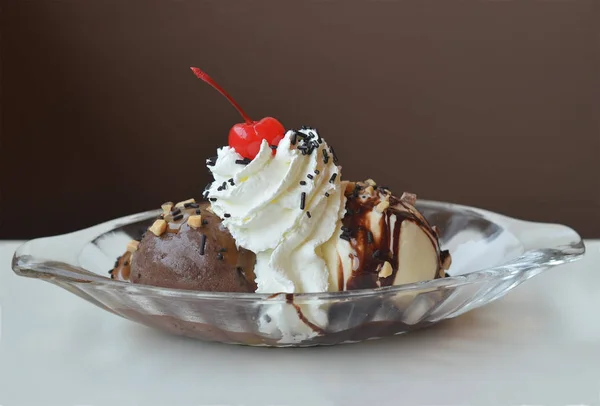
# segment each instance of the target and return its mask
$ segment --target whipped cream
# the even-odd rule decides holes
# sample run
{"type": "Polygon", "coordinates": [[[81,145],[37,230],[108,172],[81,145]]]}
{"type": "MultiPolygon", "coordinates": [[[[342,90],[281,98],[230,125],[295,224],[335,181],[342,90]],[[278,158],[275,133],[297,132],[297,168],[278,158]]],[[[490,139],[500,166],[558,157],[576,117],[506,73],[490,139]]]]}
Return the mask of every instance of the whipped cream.
{"type": "Polygon", "coordinates": [[[332,150],[313,128],[295,131],[288,131],[278,146],[275,153],[264,139],[257,157],[247,164],[233,148],[225,147],[219,149],[216,161],[208,166],[215,179],[207,191],[212,210],[221,218],[238,245],[254,252],[257,258],[255,270],[258,293],[324,292],[329,290],[329,271],[321,252],[322,245],[330,239],[338,227],[345,212],[345,198],[340,184],[341,168],[335,164],[332,150]]]}
{"type": "MultiPolygon", "coordinates": [[[[211,208],[221,219],[239,246],[256,253],[255,273],[258,293],[299,293],[322,292],[381,287],[421,281],[444,276],[436,233],[413,205],[412,199],[396,199],[386,188],[377,188],[374,182],[357,184],[341,181],[341,168],[336,164],[333,151],[314,129],[304,129],[297,131],[288,131],[274,151],[264,139],[258,154],[252,161],[243,159],[233,148],[225,147],[218,150],[217,158],[206,161],[215,180],[204,193],[211,203],[211,208]],[[381,271],[383,264],[380,255],[384,255],[388,272],[381,271]]],[[[261,305],[259,312],[259,331],[271,335],[280,334],[283,342],[299,342],[319,334],[328,324],[327,306],[315,304],[280,303],[283,296],[279,295],[279,302],[261,305]]]]}

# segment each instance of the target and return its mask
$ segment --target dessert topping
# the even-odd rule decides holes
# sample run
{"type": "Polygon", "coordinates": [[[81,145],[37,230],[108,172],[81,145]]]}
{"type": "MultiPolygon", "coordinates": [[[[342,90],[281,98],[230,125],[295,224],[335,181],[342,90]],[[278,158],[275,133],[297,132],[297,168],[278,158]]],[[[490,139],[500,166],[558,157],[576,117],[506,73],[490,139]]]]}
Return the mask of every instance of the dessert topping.
{"type": "Polygon", "coordinates": [[[404,192],[401,197],[400,200],[401,200],[413,206],[415,205],[417,198],[416,194],[408,193],[409,192],[404,192]]]}
{"type": "Polygon", "coordinates": [[[189,207],[189,204],[191,204],[195,203],[195,199],[192,198],[187,200],[179,202],[174,206],[177,208],[185,208],[189,207]]]}
{"type": "Polygon", "coordinates": [[[382,213],[389,207],[390,203],[389,204],[389,199],[384,199],[386,200],[382,200],[375,208],[377,212],[382,213]]]}
{"type": "Polygon", "coordinates": [[[152,225],[149,229],[154,235],[159,236],[160,236],[166,231],[167,227],[167,223],[165,220],[159,219],[158,218],[152,225]]]}
{"type": "Polygon", "coordinates": [[[263,139],[267,141],[272,148],[273,154],[276,154],[276,147],[283,137],[285,133],[285,129],[279,121],[272,117],[266,117],[258,121],[252,120],[228,93],[203,71],[196,67],[191,67],[192,72],[200,79],[207,83],[220,93],[233,105],[243,118],[245,122],[236,124],[231,128],[229,135],[229,146],[236,150],[237,153],[243,157],[250,160],[254,159],[258,153],[263,139]]]}
{"type": "Polygon", "coordinates": [[[190,227],[194,228],[198,228],[202,226],[202,216],[198,214],[199,215],[193,215],[188,217],[187,223],[190,227]]]}
{"type": "Polygon", "coordinates": [[[451,265],[452,261],[451,255],[450,255],[448,250],[445,250],[441,251],[440,255],[442,263],[441,268],[445,270],[449,269],[451,265]]]}
{"type": "Polygon", "coordinates": [[[382,278],[386,278],[393,274],[393,269],[391,265],[388,261],[385,261],[378,274],[379,277],[382,278]]]}
{"type": "Polygon", "coordinates": [[[169,214],[169,213],[173,207],[173,203],[171,202],[166,202],[161,205],[161,207],[163,211],[163,215],[165,215],[169,214]]]}
{"type": "Polygon", "coordinates": [[[136,240],[132,240],[127,244],[126,248],[128,252],[134,252],[138,249],[140,242],[136,240]]]}

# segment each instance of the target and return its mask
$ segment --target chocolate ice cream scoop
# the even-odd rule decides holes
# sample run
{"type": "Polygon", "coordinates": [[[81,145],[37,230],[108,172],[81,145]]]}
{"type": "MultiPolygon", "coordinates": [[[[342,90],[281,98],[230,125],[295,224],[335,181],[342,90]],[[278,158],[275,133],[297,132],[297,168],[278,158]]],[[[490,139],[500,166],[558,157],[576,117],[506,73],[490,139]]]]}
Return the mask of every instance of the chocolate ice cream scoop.
{"type": "MultiPolygon", "coordinates": [[[[163,214],[154,223],[137,246],[133,243],[131,248],[130,279],[131,283],[199,291],[228,292],[254,292],[256,288],[253,271],[256,260],[254,253],[236,246],[234,239],[222,224],[221,219],[210,211],[208,203],[196,203],[192,199],[174,205],[168,202],[163,205],[163,214]]],[[[113,271],[113,275],[120,274],[123,272],[113,271]]]]}

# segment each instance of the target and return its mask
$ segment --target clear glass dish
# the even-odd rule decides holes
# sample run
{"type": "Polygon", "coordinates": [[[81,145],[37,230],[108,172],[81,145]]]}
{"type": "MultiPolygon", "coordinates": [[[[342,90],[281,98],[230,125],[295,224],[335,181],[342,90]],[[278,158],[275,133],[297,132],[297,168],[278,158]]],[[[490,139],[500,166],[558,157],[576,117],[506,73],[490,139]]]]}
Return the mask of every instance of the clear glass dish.
{"type": "Polygon", "coordinates": [[[453,261],[447,278],[399,286],[343,292],[327,293],[265,295],[261,294],[197,292],[132,284],[110,279],[107,272],[132,238],[139,238],[160,211],[153,211],[132,215],[69,234],[32,240],[21,246],[13,256],[13,270],[20,276],[41,279],[59,286],[108,311],[145,325],[192,338],[235,344],[277,346],[312,346],[355,342],[405,333],[461,314],[496,300],[521,283],[549,268],[579,259],[584,255],[585,248],[580,236],[570,228],[560,225],[526,222],[479,209],[446,203],[421,200],[417,206],[431,223],[438,226],[443,247],[450,250],[453,261]],[[265,316],[272,309],[291,318],[310,313],[316,309],[325,316],[326,324],[319,327],[296,320],[274,320],[285,325],[285,329],[265,329],[265,316]]]}

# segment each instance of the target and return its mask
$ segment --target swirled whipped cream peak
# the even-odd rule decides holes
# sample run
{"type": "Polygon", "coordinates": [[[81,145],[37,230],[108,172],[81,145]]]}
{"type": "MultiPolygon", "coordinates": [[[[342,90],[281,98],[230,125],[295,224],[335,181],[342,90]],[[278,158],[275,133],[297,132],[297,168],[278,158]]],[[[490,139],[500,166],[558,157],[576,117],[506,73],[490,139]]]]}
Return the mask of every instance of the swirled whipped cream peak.
{"type": "Polygon", "coordinates": [[[243,158],[234,148],[227,146],[219,149],[216,157],[208,160],[207,165],[214,178],[204,195],[210,202],[212,211],[222,219],[224,225],[235,239],[237,245],[256,253],[255,269],[257,293],[296,292],[324,292],[330,290],[330,270],[323,254],[323,245],[335,237],[344,216],[346,200],[341,182],[341,168],[337,163],[334,151],[315,129],[303,127],[299,130],[288,130],[276,147],[263,140],[257,155],[251,160],[243,158]]]}

